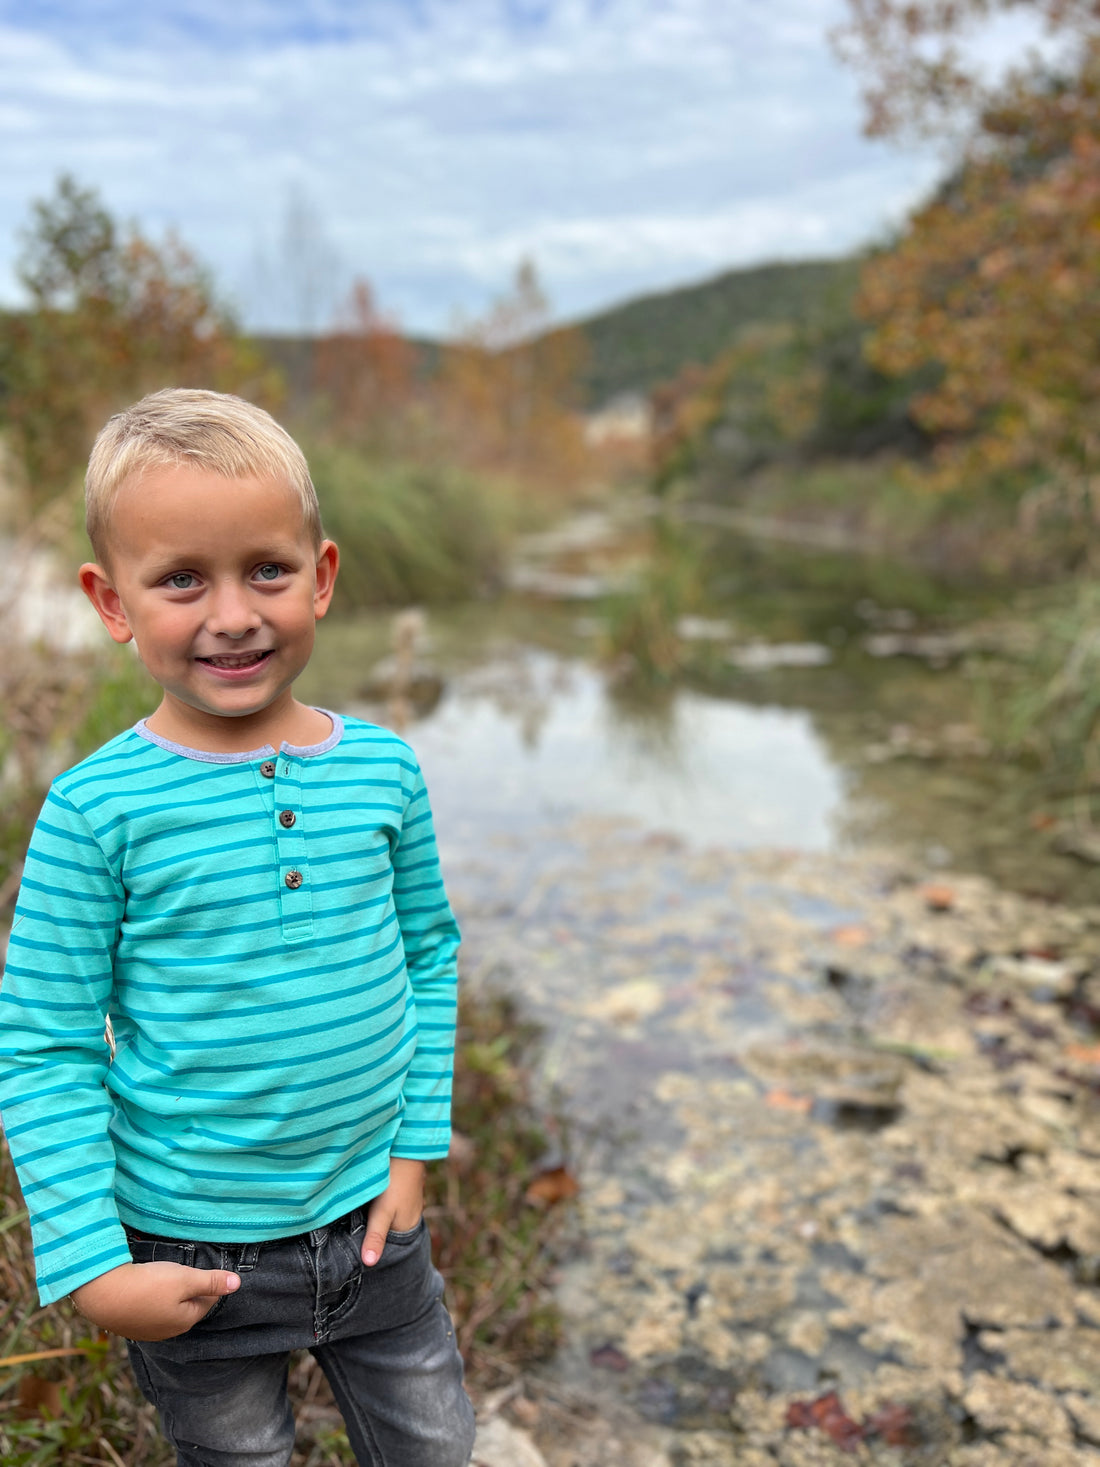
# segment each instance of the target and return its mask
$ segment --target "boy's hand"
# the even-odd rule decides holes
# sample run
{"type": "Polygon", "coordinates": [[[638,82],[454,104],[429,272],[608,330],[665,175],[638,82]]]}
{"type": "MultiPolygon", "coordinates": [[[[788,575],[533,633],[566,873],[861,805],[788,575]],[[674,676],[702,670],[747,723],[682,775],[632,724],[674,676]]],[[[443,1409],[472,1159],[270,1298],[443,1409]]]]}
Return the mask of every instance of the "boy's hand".
{"type": "Polygon", "coordinates": [[[386,1235],[390,1230],[407,1231],[417,1226],[423,1213],[423,1198],[425,1163],[413,1159],[391,1158],[389,1186],[370,1203],[367,1214],[366,1231],[361,1250],[362,1261],[368,1266],[373,1266],[381,1256],[385,1245],[386,1235]]]}
{"type": "Polygon", "coordinates": [[[211,1310],[219,1298],[240,1288],[239,1275],[223,1270],[201,1270],[165,1261],[137,1264],[123,1264],[77,1288],[71,1297],[80,1314],[101,1328],[137,1341],[159,1341],[187,1332],[211,1310]]]}

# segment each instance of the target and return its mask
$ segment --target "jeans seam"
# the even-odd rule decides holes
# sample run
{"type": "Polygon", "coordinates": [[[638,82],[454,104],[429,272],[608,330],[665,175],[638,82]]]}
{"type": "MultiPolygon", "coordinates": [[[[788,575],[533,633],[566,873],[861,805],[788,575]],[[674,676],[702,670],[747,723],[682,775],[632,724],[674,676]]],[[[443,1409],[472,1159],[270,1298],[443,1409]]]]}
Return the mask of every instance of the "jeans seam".
{"type": "Polygon", "coordinates": [[[365,1413],[351,1385],[350,1379],[343,1368],[337,1353],[330,1351],[324,1370],[326,1375],[333,1374],[338,1375],[344,1398],[339,1408],[344,1415],[346,1425],[348,1407],[355,1419],[355,1426],[371,1455],[370,1463],[360,1463],[358,1467],[386,1467],[384,1459],[369,1415],[365,1413]]]}

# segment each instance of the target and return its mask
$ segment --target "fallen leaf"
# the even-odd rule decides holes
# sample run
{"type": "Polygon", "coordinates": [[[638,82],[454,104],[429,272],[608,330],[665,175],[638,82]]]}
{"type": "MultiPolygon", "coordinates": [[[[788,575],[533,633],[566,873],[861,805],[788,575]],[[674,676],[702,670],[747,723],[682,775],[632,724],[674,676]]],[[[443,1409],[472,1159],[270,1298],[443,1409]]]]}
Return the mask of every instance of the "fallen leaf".
{"type": "Polygon", "coordinates": [[[829,1392],[811,1401],[794,1401],[788,1407],[786,1423],[789,1428],[822,1430],[844,1451],[854,1451],[864,1439],[864,1430],[857,1421],[847,1415],[836,1392],[829,1392]]]}
{"type": "Polygon", "coordinates": [[[558,1167],[543,1172],[534,1178],[527,1188],[525,1194],[525,1200],[529,1203],[540,1203],[551,1205],[577,1196],[580,1190],[578,1182],[566,1168],[558,1167]]]}
{"type": "Polygon", "coordinates": [[[848,925],[833,929],[829,935],[835,943],[842,946],[853,947],[865,946],[870,939],[870,933],[867,928],[857,925],[848,925]]]}
{"type": "Polygon", "coordinates": [[[764,1097],[764,1103],[771,1108],[802,1114],[807,1114],[812,1109],[813,1103],[812,1097],[796,1094],[780,1089],[774,1089],[767,1092],[764,1097]]]}
{"type": "Polygon", "coordinates": [[[19,1379],[17,1415],[27,1418],[42,1417],[59,1417],[62,1411],[61,1388],[58,1382],[42,1378],[33,1374],[25,1374],[19,1379]]]}
{"type": "Polygon", "coordinates": [[[941,884],[928,884],[921,890],[926,906],[930,911],[941,912],[951,910],[955,904],[955,893],[951,887],[941,884]]]}
{"type": "Polygon", "coordinates": [[[887,1402],[866,1418],[864,1425],[866,1431],[877,1436],[888,1445],[895,1446],[916,1445],[918,1436],[910,1407],[894,1402],[887,1402]]]}
{"type": "Polygon", "coordinates": [[[626,1372],[630,1367],[630,1360],[619,1348],[612,1343],[608,1342],[591,1350],[589,1356],[590,1363],[593,1367],[612,1370],[618,1372],[626,1372]]]}

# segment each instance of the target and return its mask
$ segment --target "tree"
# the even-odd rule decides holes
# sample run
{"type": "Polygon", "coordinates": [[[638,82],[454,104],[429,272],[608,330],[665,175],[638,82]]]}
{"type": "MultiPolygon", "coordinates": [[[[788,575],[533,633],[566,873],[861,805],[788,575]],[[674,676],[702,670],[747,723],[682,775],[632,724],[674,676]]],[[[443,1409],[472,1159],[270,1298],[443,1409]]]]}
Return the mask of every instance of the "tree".
{"type": "Polygon", "coordinates": [[[22,476],[26,511],[31,515],[69,486],[85,461],[93,436],[109,414],[148,391],[169,385],[206,386],[272,400],[279,385],[260,357],[240,339],[228,314],[217,304],[209,279],[190,252],[173,236],[156,246],[133,227],[123,235],[94,192],[63,175],[52,198],[34,203],[30,226],[24,231],[17,273],[29,299],[29,308],[0,318],[0,413],[22,476]]]}
{"type": "Polygon", "coordinates": [[[911,126],[957,125],[960,105],[970,109],[970,126],[958,168],[933,199],[915,213],[897,246],[872,258],[864,271],[860,306],[873,327],[868,348],[873,364],[894,375],[934,367],[934,383],[913,402],[914,417],[934,439],[932,482],[946,488],[992,478],[1100,517],[1100,297],[1100,4],[1077,0],[1035,0],[1012,7],[1009,0],[849,0],[853,18],[848,34],[871,73],[869,127],[875,132],[900,132],[911,126]],[[959,39],[965,25],[1011,8],[1030,10],[1067,44],[1059,70],[1029,62],[994,87],[967,70],[959,39]]]}
{"type": "Polygon", "coordinates": [[[443,416],[463,458],[475,465],[551,482],[567,482],[575,478],[585,452],[576,402],[584,344],[579,332],[568,328],[549,329],[550,308],[532,263],[524,260],[518,267],[511,290],[497,300],[483,318],[463,324],[457,341],[444,352],[440,383],[443,416]]]}
{"type": "MultiPolygon", "coordinates": [[[[1007,14],[1034,20],[1037,34],[1063,45],[1071,63],[1100,33],[1100,0],[848,0],[849,21],[835,30],[832,37],[841,57],[863,76],[867,132],[873,136],[958,134],[1000,99],[1005,80],[987,77],[978,62],[983,29],[1007,14]]],[[[1021,57],[1009,75],[1009,87],[1041,77],[1045,63],[1035,55],[1021,57]]]]}
{"type": "Polygon", "coordinates": [[[314,360],[314,375],[330,424],[342,437],[357,440],[371,448],[392,451],[405,427],[414,392],[414,349],[395,324],[378,311],[369,283],[361,277],[354,282],[334,330],[318,339],[314,360]]]}

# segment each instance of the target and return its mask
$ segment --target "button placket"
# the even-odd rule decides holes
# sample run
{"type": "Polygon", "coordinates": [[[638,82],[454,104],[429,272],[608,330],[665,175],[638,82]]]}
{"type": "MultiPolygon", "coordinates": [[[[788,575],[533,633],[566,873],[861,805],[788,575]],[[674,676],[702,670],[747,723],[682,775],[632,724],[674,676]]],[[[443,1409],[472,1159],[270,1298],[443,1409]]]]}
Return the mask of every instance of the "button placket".
{"type": "Polygon", "coordinates": [[[273,794],[275,842],[278,860],[278,873],[283,937],[289,940],[297,940],[312,935],[312,905],[306,845],[305,823],[301,818],[301,768],[296,761],[280,755],[276,763],[273,794]]]}

